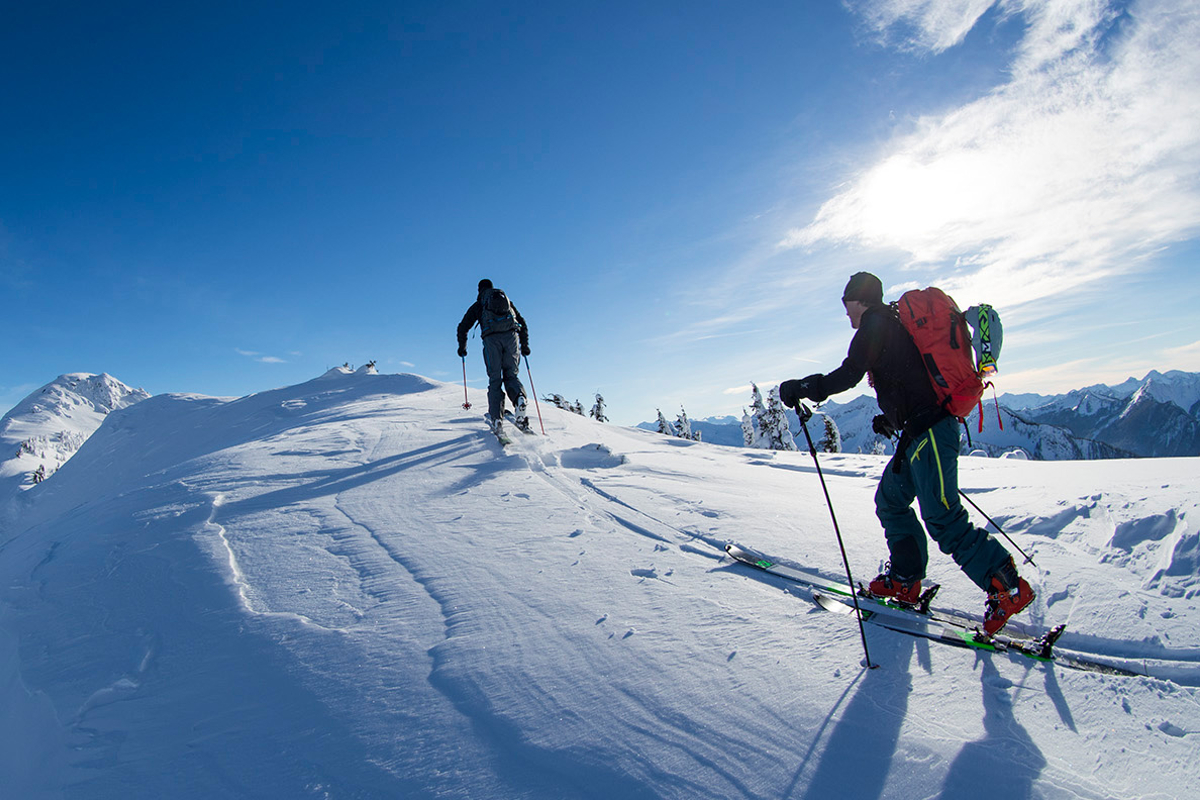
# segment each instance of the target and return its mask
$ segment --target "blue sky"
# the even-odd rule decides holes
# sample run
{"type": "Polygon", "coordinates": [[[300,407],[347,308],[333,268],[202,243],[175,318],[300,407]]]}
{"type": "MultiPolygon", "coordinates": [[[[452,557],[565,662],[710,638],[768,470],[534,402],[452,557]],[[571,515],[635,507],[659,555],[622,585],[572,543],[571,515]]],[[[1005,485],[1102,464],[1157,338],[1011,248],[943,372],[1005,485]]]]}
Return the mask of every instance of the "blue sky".
{"type": "MultiPolygon", "coordinates": [[[[764,386],[837,366],[852,335],[838,298],[848,275],[863,268],[882,276],[890,298],[912,285],[943,285],[964,305],[988,300],[1006,320],[1000,390],[1047,393],[1169,369],[1200,370],[1197,258],[1200,253],[1200,12],[1184,0],[1106,3],[1099,0],[846,2],[476,3],[465,2],[209,3],[202,8],[137,2],[26,4],[7,13],[1,36],[0,286],[7,310],[0,360],[0,411],[63,372],[105,372],[148,391],[237,396],[306,380],[343,361],[461,381],[453,330],[484,276],[507,290],[529,322],[535,387],[585,402],[603,391],[614,421],[631,424],[685,407],[692,417],[741,412],[752,380],[764,386]]],[[[473,386],[484,385],[478,339],[471,339],[467,367],[473,386]]]]}

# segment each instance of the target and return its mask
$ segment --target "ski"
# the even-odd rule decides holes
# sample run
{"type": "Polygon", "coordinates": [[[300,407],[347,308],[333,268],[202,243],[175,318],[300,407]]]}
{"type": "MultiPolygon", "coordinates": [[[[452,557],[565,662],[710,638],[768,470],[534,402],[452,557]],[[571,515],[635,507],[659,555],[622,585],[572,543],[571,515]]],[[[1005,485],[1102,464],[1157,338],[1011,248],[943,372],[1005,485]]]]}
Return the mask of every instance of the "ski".
{"type": "MultiPolygon", "coordinates": [[[[773,558],[747,547],[731,543],[726,546],[726,552],[736,560],[775,575],[825,593],[841,597],[850,598],[852,591],[846,584],[839,581],[826,579],[796,564],[773,558]]],[[[956,610],[932,606],[932,601],[940,586],[933,584],[923,592],[920,602],[913,606],[898,603],[871,595],[860,582],[857,593],[861,605],[915,615],[972,631],[982,630],[983,619],[956,610]]],[[[1042,631],[1015,620],[1010,620],[1004,634],[1010,638],[1035,640],[1041,637],[1042,631]]]]}
{"type": "MultiPolygon", "coordinates": [[[[741,545],[731,543],[726,546],[726,552],[735,560],[810,588],[840,597],[850,598],[852,591],[847,585],[839,581],[826,579],[795,564],[773,558],[741,545]]],[[[861,605],[884,608],[920,616],[970,630],[981,628],[983,620],[949,609],[932,607],[932,600],[940,588],[939,584],[933,584],[924,590],[918,603],[914,605],[902,604],[872,595],[860,583],[857,592],[861,605]]],[[[1036,638],[1041,635],[1021,624],[1015,624],[1010,621],[1010,629],[1005,634],[1012,638],[1036,638]]]]}
{"type": "MultiPolygon", "coordinates": [[[[1055,650],[1054,645],[1065,629],[1065,625],[1055,626],[1036,639],[1013,638],[1000,633],[989,637],[978,631],[970,630],[932,618],[920,619],[897,617],[882,613],[876,608],[863,608],[864,621],[887,629],[962,648],[1001,653],[1043,663],[1050,663],[1076,670],[1121,676],[1144,676],[1149,675],[1138,662],[1125,659],[1102,660],[1084,655],[1055,650]]],[[[814,602],[823,609],[843,614],[854,614],[854,606],[845,599],[817,592],[813,596],[814,602]]]]}
{"type": "MultiPolygon", "coordinates": [[[[864,621],[889,629],[960,647],[1013,654],[1074,669],[1128,676],[1148,674],[1137,661],[1115,658],[1110,662],[1079,655],[1055,652],[1054,645],[1065,629],[1065,624],[1046,631],[1037,631],[1025,626],[988,637],[982,631],[982,620],[954,610],[928,608],[924,610],[901,606],[870,595],[864,595],[860,589],[858,598],[864,621]]],[[[737,561],[804,586],[812,592],[813,600],[823,609],[848,614],[855,611],[853,593],[846,584],[825,578],[794,564],[783,562],[741,545],[731,543],[726,545],[726,552],[737,561]]]]}

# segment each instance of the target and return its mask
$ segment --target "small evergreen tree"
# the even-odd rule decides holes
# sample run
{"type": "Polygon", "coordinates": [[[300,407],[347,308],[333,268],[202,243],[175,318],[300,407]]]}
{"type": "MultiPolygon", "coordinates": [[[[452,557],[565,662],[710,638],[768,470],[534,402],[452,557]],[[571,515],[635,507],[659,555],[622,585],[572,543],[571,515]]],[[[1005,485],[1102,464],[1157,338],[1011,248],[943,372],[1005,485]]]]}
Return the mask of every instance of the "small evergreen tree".
{"type": "Polygon", "coordinates": [[[754,427],[754,423],[753,419],[747,411],[743,408],[743,415],[741,425],[745,447],[750,448],[755,446],[757,435],[754,427]]]}
{"type": "Polygon", "coordinates": [[[689,439],[693,439],[690,421],[687,416],[686,412],[681,405],[681,410],[677,418],[675,425],[675,435],[680,438],[689,439]]]}
{"type": "Polygon", "coordinates": [[[822,414],[824,425],[824,434],[818,446],[822,452],[831,453],[838,453],[842,452],[842,446],[840,432],[835,421],[829,414],[822,414]]]}
{"type": "Polygon", "coordinates": [[[569,405],[568,408],[571,412],[584,417],[584,410],[581,402],[577,399],[574,403],[569,405]]]}
{"type": "Polygon", "coordinates": [[[779,390],[777,386],[769,392],[765,416],[765,424],[763,434],[766,449],[793,451],[798,449],[792,435],[786,415],[786,410],[779,397],[779,390]]]}
{"type": "Polygon", "coordinates": [[[681,411],[676,423],[676,436],[693,441],[701,441],[701,433],[692,429],[691,422],[686,413],[685,409],[681,405],[681,411]]]}
{"type": "Polygon", "coordinates": [[[605,423],[610,420],[605,413],[605,402],[603,397],[598,391],[595,396],[595,403],[591,409],[590,416],[598,422],[605,423]]]}
{"type": "Polygon", "coordinates": [[[751,412],[755,434],[751,447],[763,449],[771,448],[766,438],[767,424],[767,409],[763,402],[761,393],[756,384],[752,383],[751,412]]]}
{"type": "Polygon", "coordinates": [[[673,428],[663,415],[660,409],[656,409],[657,413],[657,429],[660,434],[671,436],[675,435],[673,428]]]}

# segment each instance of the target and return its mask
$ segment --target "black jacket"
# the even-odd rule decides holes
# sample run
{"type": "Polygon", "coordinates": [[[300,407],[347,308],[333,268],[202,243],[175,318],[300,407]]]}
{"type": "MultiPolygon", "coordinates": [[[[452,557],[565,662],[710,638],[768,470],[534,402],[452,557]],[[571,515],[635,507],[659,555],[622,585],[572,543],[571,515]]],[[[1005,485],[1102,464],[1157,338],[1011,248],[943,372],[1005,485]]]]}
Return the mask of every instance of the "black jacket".
{"type": "MultiPolygon", "coordinates": [[[[477,299],[473,305],[466,312],[457,328],[457,337],[459,346],[464,348],[469,333],[473,327],[481,321],[481,299],[477,299]]],[[[528,330],[524,320],[514,304],[510,302],[517,325],[516,330],[521,347],[528,347],[528,330]]]]}
{"type": "Polygon", "coordinates": [[[848,355],[840,367],[818,379],[812,399],[818,402],[856,386],[867,374],[876,393],[879,407],[895,429],[906,433],[911,437],[918,436],[948,414],[940,406],[919,351],[892,308],[885,305],[871,305],[864,314],[849,348],[848,355]]]}

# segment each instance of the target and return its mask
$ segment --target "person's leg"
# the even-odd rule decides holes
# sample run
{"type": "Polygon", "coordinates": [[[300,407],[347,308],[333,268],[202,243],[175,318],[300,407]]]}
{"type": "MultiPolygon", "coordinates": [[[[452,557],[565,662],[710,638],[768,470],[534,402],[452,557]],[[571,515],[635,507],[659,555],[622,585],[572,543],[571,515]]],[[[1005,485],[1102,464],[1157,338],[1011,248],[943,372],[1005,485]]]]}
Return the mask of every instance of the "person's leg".
{"type": "Polygon", "coordinates": [[[917,495],[904,454],[897,453],[889,462],[880,480],[875,496],[876,514],[883,528],[890,555],[890,573],[893,578],[906,582],[924,579],[928,558],[926,536],[911,505],[917,495]],[[899,472],[895,467],[898,462],[900,466],[899,472]]]}
{"type": "Polygon", "coordinates": [[[957,473],[959,446],[958,421],[948,417],[922,435],[910,446],[908,464],[925,528],[943,552],[952,557],[966,575],[981,588],[988,592],[992,577],[1012,558],[1002,545],[985,531],[973,525],[960,500],[957,473]]]}
{"type": "Polygon", "coordinates": [[[515,410],[518,404],[519,399],[524,396],[524,389],[519,377],[520,357],[519,340],[517,334],[514,332],[510,334],[501,334],[495,338],[503,340],[503,354],[501,361],[504,388],[515,410]]]}
{"type": "Polygon", "coordinates": [[[502,419],[503,403],[503,390],[502,385],[504,377],[503,366],[504,351],[502,336],[493,335],[482,338],[485,364],[489,380],[488,389],[488,412],[493,422],[498,422],[502,419]]]}

